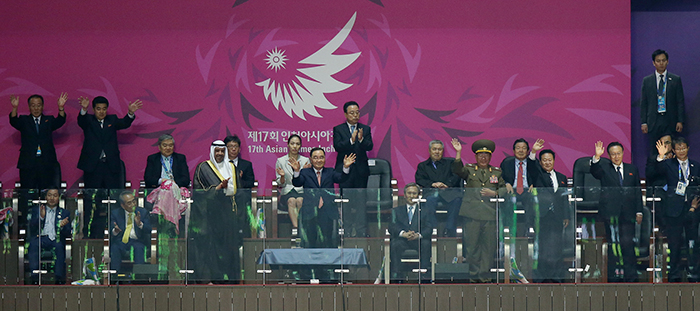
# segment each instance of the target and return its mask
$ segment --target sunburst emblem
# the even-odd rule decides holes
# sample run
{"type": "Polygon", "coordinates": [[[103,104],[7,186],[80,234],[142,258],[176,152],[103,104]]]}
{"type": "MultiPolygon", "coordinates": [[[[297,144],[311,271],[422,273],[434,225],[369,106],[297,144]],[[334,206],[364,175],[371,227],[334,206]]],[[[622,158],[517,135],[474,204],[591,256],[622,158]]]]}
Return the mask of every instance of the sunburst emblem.
{"type": "Polygon", "coordinates": [[[266,61],[268,65],[267,69],[273,68],[276,72],[281,68],[279,67],[285,68],[285,61],[289,59],[285,56],[285,50],[278,50],[276,46],[272,51],[268,51],[267,53],[267,57],[266,61]]]}

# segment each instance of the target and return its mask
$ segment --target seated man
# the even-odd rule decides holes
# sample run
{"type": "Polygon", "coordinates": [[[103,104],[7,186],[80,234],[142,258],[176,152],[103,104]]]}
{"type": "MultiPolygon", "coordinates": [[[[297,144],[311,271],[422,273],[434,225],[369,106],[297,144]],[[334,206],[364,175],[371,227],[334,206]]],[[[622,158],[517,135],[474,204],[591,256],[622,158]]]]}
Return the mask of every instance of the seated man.
{"type": "Polygon", "coordinates": [[[415,183],[408,183],[404,189],[404,197],[407,205],[400,205],[392,210],[392,220],[389,226],[389,231],[391,235],[390,250],[391,268],[392,278],[400,274],[400,261],[405,250],[410,249],[418,251],[420,255],[420,269],[429,269],[431,250],[431,236],[434,225],[432,222],[434,211],[425,205],[422,210],[414,200],[418,198],[420,193],[420,187],[415,183]]]}
{"type": "MultiPolygon", "coordinates": [[[[443,236],[456,237],[456,223],[461,205],[462,201],[462,191],[461,187],[462,179],[453,173],[451,169],[453,158],[447,158],[443,157],[444,145],[442,141],[438,140],[434,140],[429,143],[430,158],[418,164],[415,176],[415,182],[420,186],[424,188],[424,196],[427,200],[426,204],[431,210],[435,211],[438,203],[442,202],[447,210],[447,218],[443,236]]],[[[437,225],[433,219],[433,224],[437,225]]]]}
{"type": "Polygon", "coordinates": [[[174,152],[174,137],[168,134],[164,134],[159,137],[158,142],[159,152],[148,156],[146,168],[144,174],[145,185],[147,189],[153,189],[159,187],[164,180],[172,180],[180,187],[188,187],[190,183],[189,169],[185,155],[174,152]]]}
{"type": "Polygon", "coordinates": [[[49,188],[46,193],[46,203],[33,207],[28,218],[29,220],[28,236],[29,242],[29,266],[32,273],[32,284],[38,284],[38,274],[33,272],[39,270],[40,254],[40,250],[53,250],[55,261],[55,280],[56,284],[65,284],[66,272],[65,255],[66,257],[65,239],[71,236],[70,217],[70,212],[63,208],[58,207],[58,204],[60,196],[57,188],[49,188]]]}
{"type": "Polygon", "coordinates": [[[119,202],[122,208],[116,208],[112,210],[110,220],[110,232],[112,236],[110,242],[111,269],[120,272],[122,259],[123,254],[133,248],[133,260],[135,264],[141,264],[145,263],[145,249],[150,246],[151,236],[151,227],[148,212],[143,208],[136,206],[137,202],[131,191],[123,191],[119,196],[119,202]]]}

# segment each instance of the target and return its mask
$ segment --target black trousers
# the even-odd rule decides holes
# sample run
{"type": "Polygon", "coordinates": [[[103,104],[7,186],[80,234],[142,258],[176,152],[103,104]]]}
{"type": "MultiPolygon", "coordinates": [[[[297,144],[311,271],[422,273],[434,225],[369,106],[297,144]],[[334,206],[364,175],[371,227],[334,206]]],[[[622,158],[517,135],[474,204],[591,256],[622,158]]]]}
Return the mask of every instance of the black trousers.
{"type": "Polygon", "coordinates": [[[636,258],[633,239],[635,235],[635,223],[631,221],[619,219],[618,217],[611,217],[604,220],[608,247],[608,281],[613,280],[616,276],[616,269],[620,269],[620,265],[624,272],[624,282],[637,282],[636,258]]]}
{"type": "Polygon", "coordinates": [[[688,271],[692,274],[697,274],[697,247],[692,247],[697,240],[698,234],[698,222],[694,214],[690,212],[686,209],[680,217],[673,217],[665,216],[665,233],[667,237],[670,251],[670,270],[668,274],[668,278],[670,282],[681,282],[685,267],[681,262],[681,251],[684,245],[688,245],[688,252],[689,258],[687,258],[688,268],[694,267],[694,271],[688,271]]]}
{"type": "Polygon", "coordinates": [[[425,237],[411,241],[401,237],[392,238],[390,242],[390,257],[391,261],[390,270],[393,273],[397,273],[402,272],[400,268],[402,256],[405,250],[412,249],[419,252],[420,266],[421,269],[427,269],[430,267],[431,245],[431,237],[425,237]]]}
{"type": "Polygon", "coordinates": [[[344,202],[341,216],[343,221],[346,237],[367,237],[367,218],[366,205],[367,207],[366,191],[368,180],[368,176],[362,175],[355,171],[351,170],[350,177],[347,182],[339,184],[341,191],[341,195],[349,200],[348,204],[344,202]]]}

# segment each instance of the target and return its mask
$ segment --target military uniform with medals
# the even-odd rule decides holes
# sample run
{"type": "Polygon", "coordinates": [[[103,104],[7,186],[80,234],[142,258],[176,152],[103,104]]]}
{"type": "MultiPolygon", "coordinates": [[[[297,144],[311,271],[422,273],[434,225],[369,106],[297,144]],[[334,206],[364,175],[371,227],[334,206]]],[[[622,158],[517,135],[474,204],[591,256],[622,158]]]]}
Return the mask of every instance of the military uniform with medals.
{"type": "MultiPolygon", "coordinates": [[[[506,193],[505,181],[501,176],[501,169],[490,165],[486,168],[479,168],[476,163],[463,165],[461,159],[457,158],[452,165],[452,171],[467,182],[459,215],[464,217],[463,234],[463,254],[466,262],[470,264],[469,271],[472,280],[487,281],[491,280],[490,271],[497,248],[497,238],[496,213],[497,203],[491,201],[492,197],[480,195],[482,188],[490,189],[496,191],[499,197],[506,193]]],[[[488,140],[478,140],[472,146],[473,153],[487,152],[492,153],[495,148],[495,142],[488,140]]]]}

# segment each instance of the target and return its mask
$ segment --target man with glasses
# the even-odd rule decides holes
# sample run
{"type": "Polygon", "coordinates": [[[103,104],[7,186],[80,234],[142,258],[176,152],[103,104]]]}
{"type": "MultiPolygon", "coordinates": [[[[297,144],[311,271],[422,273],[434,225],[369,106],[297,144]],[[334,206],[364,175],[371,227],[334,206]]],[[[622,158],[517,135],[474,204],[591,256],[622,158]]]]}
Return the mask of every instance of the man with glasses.
{"type": "Polygon", "coordinates": [[[356,154],[356,160],[354,166],[350,172],[350,178],[346,181],[339,184],[343,196],[349,199],[349,203],[345,204],[342,217],[345,224],[345,230],[346,236],[355,237],[367,237],[366,204],[366,191],[369,174],[369,168],[367,152],[373,150],[373,144],[370,127],[366,125],[359,123],[360,113],[359,105],[353,101],[349,101],[344,104],[345,122],[333,128],[333,137],[334,147],[337,152],[335,167],[336,172],[342,173],[343,167],[343,161],[345,157],[351,154],[356,154]]]}
{"type": "Polygon", "coordinates": [[[684,245],[688,245],[688,252],[689,256],[687,263],[691,277],[689,281],[698,281],[698,261],[697,250],[695,246],[698,236],[698,214],[696,210],[698,206],[698,183],[700,179],[700,163],[688,158],[689,143],[684,137],[678,137],[672,140],[672,145],[675,158],[664,159],[665,155],[669,153],[671,146],[665,145],[663,141],[659,140],[656,145],[658,153],[656,160],[655,172],[667,181],[665,195],[663,196],[664,206],[662,214],[666,224],[664,232],[668,238],[670,253],[670,270],[668,276],[670,282],[682,282],[684,267],[681,262],[681,250],[684,245]]]}
{"type": "Polygon", "coordinates": [[[591,160],[590,173],[601,182],[601,190],[599,210],[599,215],[604,219],[608,249],[608,281],[623,279],[626,282],[637,282],[636,256],[634,248],[635,222],[640,225],[643,217],[641,188],[638,170],[633,164],[623,163],[624,147],[618,142],[612,142],[606,147],[611,161],[604,161],[600,158],[605,151],[602,140],[595,143],[595,154],[591,160]]]}
{"type": "Polygon", "coordinates": [[[121,208],[116,208],[112,210],[110,220],[110,247],[111,269],[121,273],[121,264],[123,256],[133,248],[133,261],[136,265],[145,263],[145,259],[146,249],[150,246],[151,236],[151,227],[148,212],[143,208],[137,206],[137,201],[131,191],[123,191],[119,196],[119,201],[121,208]]]}

